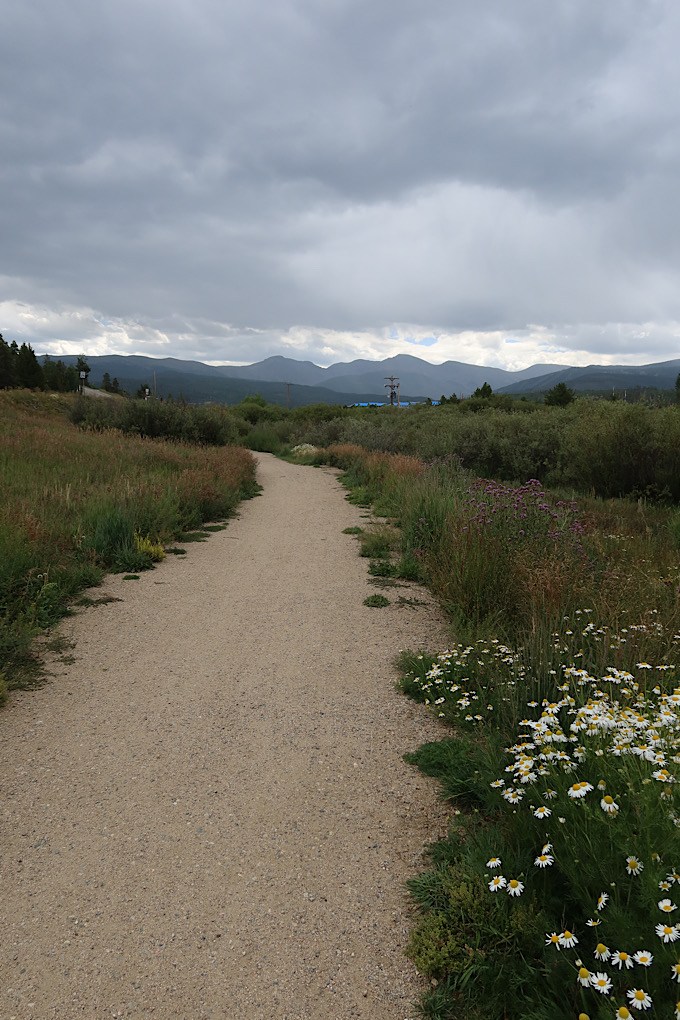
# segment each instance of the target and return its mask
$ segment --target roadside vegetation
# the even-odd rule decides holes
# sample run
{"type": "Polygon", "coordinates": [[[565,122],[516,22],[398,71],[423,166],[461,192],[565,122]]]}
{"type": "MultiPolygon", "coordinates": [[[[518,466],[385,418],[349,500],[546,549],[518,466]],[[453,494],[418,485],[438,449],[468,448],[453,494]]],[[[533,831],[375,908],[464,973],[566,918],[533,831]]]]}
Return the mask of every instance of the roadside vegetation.
{"type": "MultiPolygon", "coordinates": [[[[419,915],[407,951],[431,986],[420,1002],[421,1015],[436,1020],[465,1016],[482,1020],[544,1020],[680,1016],[680,746],[680,512],[666,491],[661,498],[616,499],[550,488],[533,479],[510,482],[482,477],[464,467],[456,454],[427,459],[339,444],[317,452],[316,459],[342,468],[353,499],[399,526],[401,557],[410,560],[450,616],[454,638],[438,655],[405,654],[403,692],[425,704],[443,723],[442,740],[423,747],[408,759],[438,780],[454,816],[448,836],[428,847],[431,866],[408,884],[419,915]]],[[[389,532],[387,524],[363,541],[367,550],[389,532]]],[[[667,446],[673,448],[676,423],[669,420],[667,446]]],[[[672,456],[659,435],[659,457],[672,456]]],[[[663,490],[650,478],[648,493],[663,490]]]]}
{"type": "Polygon", "coordinates": [[[164,556],[163,546],[207,522],[223,519],[233,511],[240,499],[255,494],[254,460],[247,450],[147,438],[110,429],[84,429],[73,425],[74,397],[23,390],[0,390],[0,473],[3,497],[0,507],[0,701],[9,689],[33,684],[41,672],[34,651],[34,638],[62,617],[80,591],[99,582],[106,571],[137,572],[164,556]]]}

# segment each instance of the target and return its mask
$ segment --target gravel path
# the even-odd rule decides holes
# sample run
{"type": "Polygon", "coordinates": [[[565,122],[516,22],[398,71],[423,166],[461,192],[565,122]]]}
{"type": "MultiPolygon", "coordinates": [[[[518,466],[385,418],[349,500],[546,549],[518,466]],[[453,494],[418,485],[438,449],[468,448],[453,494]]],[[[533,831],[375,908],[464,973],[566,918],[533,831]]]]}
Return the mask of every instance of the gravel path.
{"type": "MultiPolygon", "coordinates": [[[[229,527],[132,582],[109,576],[102,590],[121,600],[81,611],[61,629],[76,640],[72,663],[54,662],[55,681],[36,692],[16,694],[0,716],[0,1014],[3,1020],[130,1017],[239,1020],[403,1020],[411,1015],[420,984],[403,952],[409,928],[403,882],[417,868],[423,844],[445,825],[434,787],[400,757],[438,734],[437,723],[393,689],[392,658],[400,647],[437,646],[446,639],[435,606],[367,609],[361,601],[374,591],[354,540],[341,529],[365,522],[359,509],[348,504],[334,472],[292,465],[258,454],[263,495],[245,504],[229,527]]],[[[395,592],[427,600],[421,590],[395,592]]]]}

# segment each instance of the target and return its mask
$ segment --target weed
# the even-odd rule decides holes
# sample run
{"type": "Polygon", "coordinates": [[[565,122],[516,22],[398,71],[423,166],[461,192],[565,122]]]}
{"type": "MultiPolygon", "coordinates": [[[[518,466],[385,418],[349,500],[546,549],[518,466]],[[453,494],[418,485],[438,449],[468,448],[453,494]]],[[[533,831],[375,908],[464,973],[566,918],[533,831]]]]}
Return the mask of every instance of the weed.
{"type": "Polygon", "coordinates": [[[188,543],[201,542],[206,541],[209,534],[207,531],[203,530],[199,531],[182,533],[181,540],[188,543]]]}
{"type": "Polygon", "coordinates": [[[186,555],[186,550],[182,548],[176,547],[165,548],[166,554],[179,555],[186,555]]]}
{"type": "Polygon", "coordinates": [[[364,529],[358,526],[352,526],[344,529],[341,533],[351,535],[359,535],[363,534],[364,529]]]}
{"type": "Polygon", "coordinates": [[[370,607],[385,607],[391,604],[387,598],[381,595],[376,594],[367,597],[363,602],[363,605],[370,607]]]}
{"type": "Polygon", "coordinates": [[[371,531],[364,531],[360,536],[359,541],[360,553],[361,557],[383,558],[389,555],[399,542],[399,537],[394,528],[384,525],[374,527],[371,531]]]}
{"type": "Polygon", "coordinates": [[[137,574],[125,574],[122,579],[125,581],[132,580],[139,580],[140,576],[137,574]]]}
{"type": "Polygon", "coordinates": [[[368,571],[369,574],[376,577],[393,577],[395,574],[395,568],[388,562],[384,560],[372,560],[369,564],[368,571]]]}
{"type": "Polygon", "coordinates": [[[405,580],[416,582],[422,582],[424,571],[421,563],[417,558],[414,552],[409,550],[400,558],[395,565],[395,572],[397,576],[405,580]]]}
{"type": "MultiPolygon", "coordinates": [[[[359,486],[352,489],[345,497],[346,500],[354,505],[366,508],[371,506],[371,502],[366,490],[359,486]]],[[[339,480],[343,481],[342,476],[339,480]]]]}

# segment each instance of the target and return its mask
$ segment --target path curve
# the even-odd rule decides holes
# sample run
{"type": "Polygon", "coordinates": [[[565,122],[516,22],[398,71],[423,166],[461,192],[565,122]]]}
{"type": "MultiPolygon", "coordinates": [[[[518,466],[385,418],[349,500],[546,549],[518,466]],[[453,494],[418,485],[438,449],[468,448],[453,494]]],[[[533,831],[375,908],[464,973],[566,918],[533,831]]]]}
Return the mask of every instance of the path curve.
{"type": "Polygon", "coordinates": [[[437,646],[445,637],[435,607],[367,609],[361,601],[374,591],[347,526],[367,522],[345,500],[334,471],[291,465],[261,453],[259,471],[264,494],[242,505],[240,517],[205,543],[189,545],[187,558],[171,557],[135,582],[109,576],[102,590],[122,600],[82,611],[62,628],[76,639],[73,664],[55,664],[55,680],[39,691],[14,695],[0,719],[0,1017],[19,1020],[126,1017],[239,1020],[405,1020],[418,993],[418,980],[403,953],[409,924],[402,882],[417,868],[423,843],[445,823],[433,784],[404,763],[400,755],[437,735],[437,723],[395,691],[391,660],[400,647],[437,646]]]}

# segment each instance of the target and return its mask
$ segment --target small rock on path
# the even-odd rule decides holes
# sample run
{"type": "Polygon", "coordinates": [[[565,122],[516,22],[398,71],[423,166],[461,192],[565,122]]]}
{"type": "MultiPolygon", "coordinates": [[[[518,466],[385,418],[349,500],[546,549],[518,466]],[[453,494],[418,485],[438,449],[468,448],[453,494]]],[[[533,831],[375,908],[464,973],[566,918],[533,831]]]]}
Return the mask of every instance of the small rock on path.
{"type": "Polygon", "coordinates": [[[367,609],[362,600],[373,592],[353,538],[341,533],[348,525],[365,524],[360,511],[346,502],[334,472],[292,465],[260,454],[262,496],[242,505],[239,519],[133,582],[109,577],[104,589],[122,600],[82,611],[61,629],[75,638],[74,664],[55,664],[56,680],[36,692],[16,694],[0,717],[0,1015],[7,1020],[125,1017],[194,1020],[401,1020],[412,1015],[419,982],[404,954],[409,920],[403,882],[418,866],[423,844],[445,825],[434,785],[404,763],[400,755],[441,734],[434,720],[394,690],[393,658],[400,647],[437,647],[446,637],[435,606],[367,609]]]}

